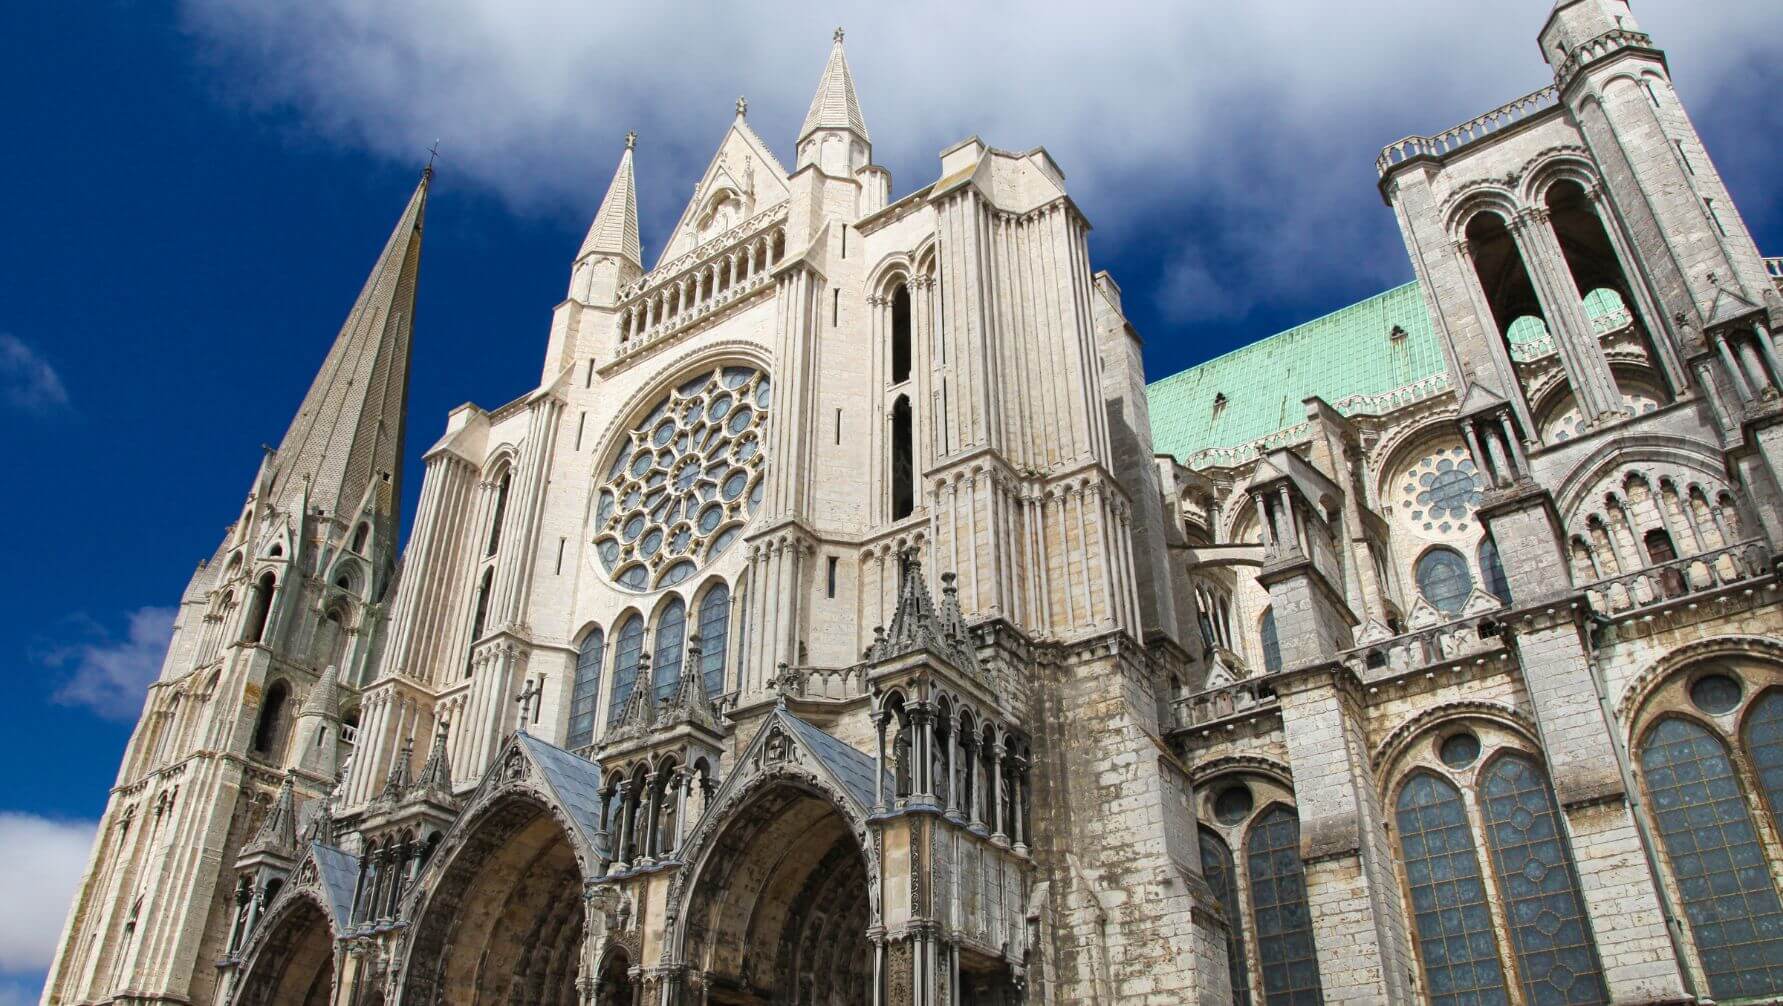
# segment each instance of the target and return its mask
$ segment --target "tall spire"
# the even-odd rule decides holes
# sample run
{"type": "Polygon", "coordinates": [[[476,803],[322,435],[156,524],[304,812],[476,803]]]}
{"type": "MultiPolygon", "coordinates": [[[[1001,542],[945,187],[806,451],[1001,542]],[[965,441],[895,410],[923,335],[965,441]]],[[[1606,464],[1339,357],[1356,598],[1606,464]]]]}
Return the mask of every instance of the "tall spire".
{"type": "Polygon", "coordinates": [[[798,138],[800,144],[814,132],[827,129],[853,131],[864,142],[871,142],[860,108],[843,44],[844,30],[838,27],[834,33],[832,50],[798,138]]]}
{"type": "Polygon", "coordinates": [[[312,384],[275,455],[274,496],[276,500],[300,490],[307,478],[311,501],[335,515],[359,504],[372,480],[388,472],[391,490],[377,508],[393,516],[400,503],[400,478],[405,425],[412,329],[424,214],[432,170],[425,170],[312,384]]]}
{"type": "Polygon", "coordinates": [[[641,269],[641,252],[633,162],[637,133],[628,131],[625,148],[611,183],[577,256],[579,260],[594,253],[618,256],[641,269]]]}

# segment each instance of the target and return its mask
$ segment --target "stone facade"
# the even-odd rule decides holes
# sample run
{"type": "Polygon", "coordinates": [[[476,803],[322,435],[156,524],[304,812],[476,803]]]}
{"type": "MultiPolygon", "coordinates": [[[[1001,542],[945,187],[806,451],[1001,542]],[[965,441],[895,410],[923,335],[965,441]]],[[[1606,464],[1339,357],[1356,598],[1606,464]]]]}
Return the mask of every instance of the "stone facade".
{"type": "Polygon", "coordinates": [[[1333,354],[1288,423],[1235,424],[1280,377],[1219,360],[1148,387],[1116,284],[1088,264],[1087,226],[1045,149],[1008,153],[971,138],[942,151],[936,180],[898,199],[873,150],[838,33],[788,170],[738,112],[653,269],[643,264],[631,141],[571,270],[536,390],[498,409],[458,408],[433,447],[401,567],[395,551],[408,344],[428,177],[424,177],[284,442],[265,461],[241,519],[187,589],[173,644],[121,771],[44,1003],[879,1003],[1657,1003],[1765,1001],[1783,990],[1783,631],[1773,554],[1783,543],[1783,375],[1774,346],[1780,265],[1761,259],[1670,86],[1664,59],[1619,0],[1569,0],[1539,33],[1555,84],[1445,134],[1398,141],[1381,156],[1381,192],[1400,222],[1418,282],[1306,331],[1258,344],[1333,354]],[[1393,380],[1339,384],[1343,367],[1393,380]]]}

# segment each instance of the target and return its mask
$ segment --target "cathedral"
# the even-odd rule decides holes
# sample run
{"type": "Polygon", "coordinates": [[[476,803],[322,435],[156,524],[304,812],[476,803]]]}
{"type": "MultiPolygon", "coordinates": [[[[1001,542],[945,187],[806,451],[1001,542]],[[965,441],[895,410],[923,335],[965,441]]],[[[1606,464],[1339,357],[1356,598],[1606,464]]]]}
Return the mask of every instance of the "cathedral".
{"type": "Polygon", "coordinates": [[[44,1004],[824,1006],[1759,1003],[1783,998],[1783,483],[1783,260],[1762,258],[1672,85],[1665,56],[1621,0],[1560,0],[1538,31],[1552,82],[1460,126],[1391,143],[1378,157],[1379,192],[1400,227],[1415,281],[1151,384],[1116,281],[1090,264],[1087,222],[1046,149],[999,150],[972,136],[942,150],[932,178],[899,196],[875,154],[839,31],[787,163],[738,110],[652,266],[643,259],[635,175],[649,153],[629,137],[552,316],[536,388],[500,407],[459,406],[427,448],[416,513],[401,514],[409,365],[430,172],[423,175],[276,451],[268,449],[220,545],[197,569],[113,789],[43,997],[44,1004]]]}

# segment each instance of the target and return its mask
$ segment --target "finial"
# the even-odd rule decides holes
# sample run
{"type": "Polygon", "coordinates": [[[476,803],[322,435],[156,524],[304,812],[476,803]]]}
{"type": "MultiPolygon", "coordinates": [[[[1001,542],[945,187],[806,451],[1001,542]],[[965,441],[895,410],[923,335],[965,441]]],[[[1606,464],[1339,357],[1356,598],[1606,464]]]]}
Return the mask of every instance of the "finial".
{"type": "Polygon", "coordinates": [[[833,39],[836,44],[842,44],[844,40],[845,34],[844,29],[840,26],[835,29],[833,36],[833,39]]]}
{"type": "Polygon", "coordinates": [[[736,113],[738,117],[746,117],[748,106],[748,101],[746,96],[739,96],[736,101],[735,106],[736,113]]]}
{"type": "Polygon", "coordinates": [[[635,130],[627,131],[625,139],[626,149],[631,150],[635,149],[637,134],[635,130]]]}
{"type": "Polygon", "coordinates": [[[437,137],[436,139],[428,149],[429,159],[423,173],[423,178],[431,178],[438,155],[438,149],[440,141],[437,137]]]}

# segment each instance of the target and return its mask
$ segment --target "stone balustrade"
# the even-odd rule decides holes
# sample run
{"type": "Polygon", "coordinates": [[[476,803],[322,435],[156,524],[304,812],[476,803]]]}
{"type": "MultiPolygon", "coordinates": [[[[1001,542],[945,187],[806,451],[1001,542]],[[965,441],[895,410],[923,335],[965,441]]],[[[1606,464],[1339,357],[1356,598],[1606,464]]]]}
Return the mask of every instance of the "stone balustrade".
{"type": "Polygon", "coordinates": [[[1653,565],[1639,570],[1602,579],[1584,588],[1592,609],[1601,614],[1620,617],[1754,580],[1769,573],[1770,552],[1761,541],[1754,539],[1718,549],[1653,565]]]}
{"type": "Polygon", "coordinates": [[[1549,85],[1433,136],[1411,135],[1385,147],[1377,160],[1377,171],[1383,178],[1396,166],[1418,158],[1441,158],[1486,137],[1518,124],[1559,104],[1558,86],[1549,85]]]}
{"type": "Polygon", "coordinates": [[[1774,280],[1783,283],[1783,257],[1771,257],[1764,260],[1765,265],[1768,275],[1774,280]]]}
{"type": "Polygon", "coordinates": [[[1249,678],[1175,699],[1172,704],[1176,729],[1187,729],[1205,726],[1232,716],[1241,715],[1276,706],[1279,700],[1267,676],[1249,678]]]}
{"type": "Polygon", "coordinates": [[[1502,651],[1505,646],[1499,627],[1500,611],[1469,616],[1438,625],[1415,630],[1390,638],[1350,649],[1341,654],[1340,661],[1362,680],[1377,680],[1417,671],[1453,661],[1502,651]]]}

